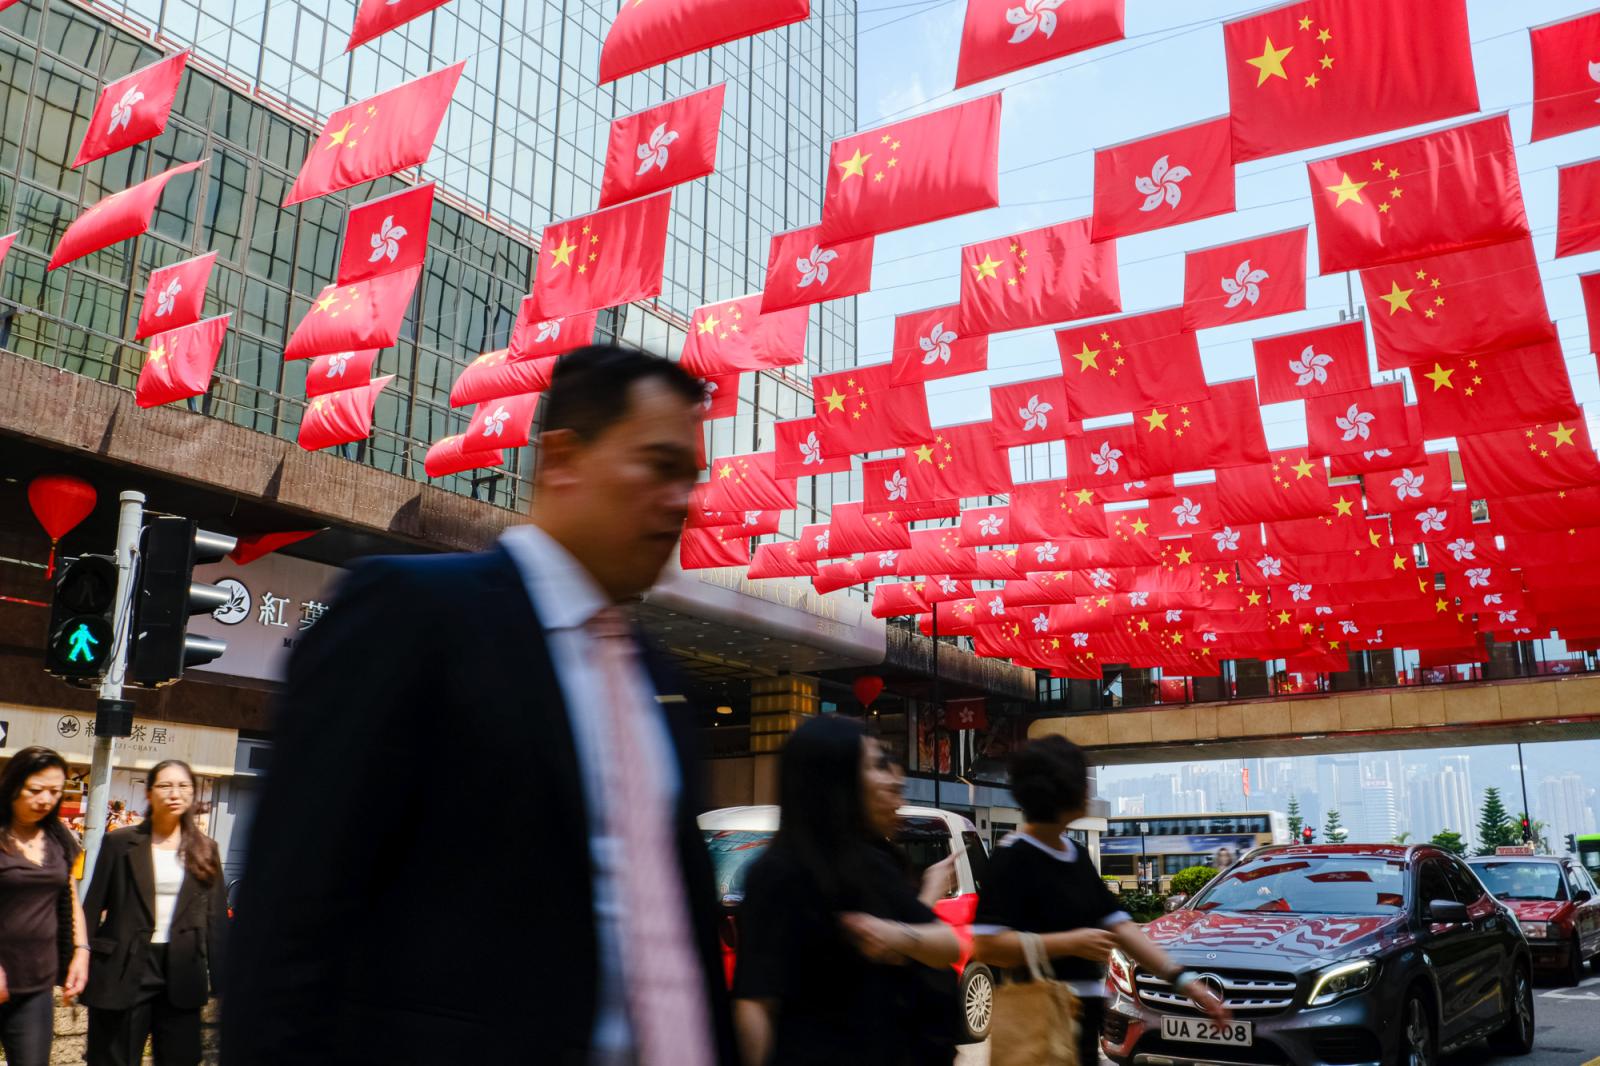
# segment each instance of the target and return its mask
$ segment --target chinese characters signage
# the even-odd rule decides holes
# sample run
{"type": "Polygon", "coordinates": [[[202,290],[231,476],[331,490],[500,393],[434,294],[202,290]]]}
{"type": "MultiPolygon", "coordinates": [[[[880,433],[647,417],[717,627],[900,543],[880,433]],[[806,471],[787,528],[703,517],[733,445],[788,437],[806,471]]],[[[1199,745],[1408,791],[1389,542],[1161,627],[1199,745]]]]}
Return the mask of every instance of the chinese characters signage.
{"type": "MultiPolygon", "coordinates": [[[[135,718],[132,735],[117,742],[116,767],[147,769],[166,759],[180,759],[190,764],[198,774],[232,776],[239,734],[233,729],[135,718]]],[[[0,706],[8,727],[6,750],[37,744],[56,749],[72,764],[87,765],[91,760],[94,742],[95,713],[0,706]]]]}
{"type": "Polygon", "coordinates": [[[230,602],[210,615],[195,616],[189,631],[226,640],[229,649],[220,659],[199,668],[224,675],[276,682],[283,679],[288,656],[299,639],[316,625],[328,608],[333,588],[344,571],[338,568],[273,553],[242,567],[228,562],[198,568],[195,579],[225,587],[231,594],[230,602]]]}

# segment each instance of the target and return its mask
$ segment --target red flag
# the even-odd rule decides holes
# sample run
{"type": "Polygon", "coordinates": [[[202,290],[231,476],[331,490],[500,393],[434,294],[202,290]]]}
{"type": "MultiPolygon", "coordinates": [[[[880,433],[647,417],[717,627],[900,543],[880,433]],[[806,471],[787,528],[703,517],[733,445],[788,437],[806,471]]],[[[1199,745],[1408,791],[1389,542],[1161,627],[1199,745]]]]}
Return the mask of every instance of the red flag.
{"type": "Polygon", "coordinates": [[[1094,168],[1093,240],[1100,241],[1161,228],[1234,211],[1235,205],[1234,169],[1230,148],[1229,118],[1222,116],[1095,151],[1094,168]]]}
{"type": "Polygon", "coordinates": [[[998,93],[887,126],[841,138],[832,144],[820,234],[827,243],[855,239],[998,206],[998,144],[1002,96],[998,93]]]}
{"type": "Polygon", "coordinates": [[[958,517],[960,509],[958,501],[952,500],[926,504],[908,504],[905,499],[910,486],[904,470],[915,457],[902,456],[861,463],[863,486],[863,509],[868,513],[886,513],[895,515],[902,521],[929,520],[958,517]]]}
{"type": "Polygon", "coordinates": [[[1409,440],[1405,408],[1403,383],[1397,382],[1360,391],[1310,398],[1305,406],[1310,452],[1314,455],[1340,455],[1384,448],[1404,447],[1409,440]]]}
{"type": "Polygon", "coordinates": [[[661,293],[671,193],[662,194],[545,227],[540,247],[540,262],[533,294],[538,314],[549,319],[654,297],[661,293]]]}
{"type": "Polygon", "coordinates": [[[615,119],[611,124],[604,172],[599,197],[601,209],[654,193],[712,174],[715,169],[719,134],[726,84],[719,84],[708,89],[615,119]]]}
{"type": "Polygon", "coordinates": [[[426,453],[424,465],[426,477],[437,478],[476,469],[498,467],[504,462],[504,452],[499,449],[479,451],[469,451],[464,448],[467,438],[465,434],[456,434],[445,438],[432,445],[426,453]]]}
{"type": "MultiPolygon", "coordinates": [[[[1600,183],[1600,160],[1592,160],[1559,168],[1558,224],[1556,258],[1600,249],[1600,183]]],[[[1593,91],[1600,92],[1600,85],[1596,85],[1593,91]]]]}
{"type": "Polygon", "coordinates": [[[775,452],[725,456],[717,459],[712,464],[710,487],[706,494],[706,505],[713,510],[736,511],[775,509],[792,509],[797,505],[796,484],[792,479],[779,480],[775,474],[775,452]]]}
{"type": "Polygon", "coordinates": [[[910,546],[910,537],[906,517],[898,512],[866,513],[863,503],[855,502],[835,503],[832,515],[832,547],[835,555],[902,549],[910,546]]]}
{"type": "Polygon", "coordinates": [[[1381,0],[1305,0],[1224,24],[1224,37],[1235,159],[1240,162],[1478,111],[1478,101],[1464,0],[1442,0],[1423,6],[1399,7],[1381,0]]]}
{"type": "Polygon", "coordinates": [[[776,477],[787,478],[849,472],[852,468],[852,457],[846,454],[831,458],[825,455],[820,433],[826,432],[816,418],[804,418],[775,423],[776,477]]]}
{"type": "Polygon", "coordinates": [[[990,387],[991,419],[995,444],[1002,446],[1019,446],[1064,439],[1082,434],[1081,423],[1073,423],[1067,419],[1068,404],[1065,383],[1061,376],[990,387]]]}
{"type": "Polygon", "coordinates": [[[984,730],[988,728],[987,701],[984,697],[972,698],[946,701],[944,712],[944,727],[951,731],[974,730],[984,730]]]}
{"type": "Polygon", "coordinates": [[[337,280],[342,285],[379,275],[421,266],[425,258],[435,195],[435,185],[428,183],[356,205],[349,210],[337,280]]]}
{"type": "Polygon", "coordinates": [[[879,364],[812,377],[812,387],[817,417],[824,430],[821,436],[829,454],[857,454],[915,445],[934,436],[928,416],[925,388],[920,384],[896,387],[891,385],[892,365],[879,364]]]}
{"type": "Polygon", "coordinates": [[[1534,97],[1531,139],[1536,141],[1600,124],[1600,90],[1596,86],[1594,45],[1600,34],[1600,12],[1593,12],[1568,20],[1529,29],[1532,56],[1534,97]]]}
{"type": "Polygon", "coordinates": [[[1406,423],[1406,441],[1403,445],[1372,448],[1352,453],[1330,457],[1328,462],[1330,477],[1348,477],[1409,463],[1422,463],[1426,461],[1420,409],[1413,404],[1405,407],[1406,423]]]}
{"type": "Polygon", "coordinates": [[[1442,356],[1413,367],[1412,374],[1422,418],[1423,437],[1430,439],[1524,427],[1534,423],[1582,418],[1573,394],[1560,342],[1551,341],[1522,349],[1471,356],[1442,356]]]}
{"type": "Polygon", "coordinates": [[[742,0],[667,0],[663,3],[642,4],[633,0],[624,0],[605,37],[600,59],[599,84],[605,83],[709,48],[805,20],[810,15],[810,0],[763,0],[759,4],[742,0]]]}
{"type": "Polygon", "coordinates": [[[1319,268],[1322,274],[1377,266],[1513,240],[1529,234],[1508,119],[1501,115],[1307,164],[1318,236],[1319,268]]]}
{"type": "Polygon", "coordinates": [[[377,276],[351,285],[332,285],[325,288],[287,342],[284,353],[285,361],[348,351],[386,348],[395,344],[421,274],[421,267],[413,267],[406,270],[377,276]]]}
{"type": "Polygon", "coordinates": [[[744,536],[728,536],[723,528],[713,529],[684,529],[680,543],[680,567],[685,570],[717,568],[735,566],[747,566],[751,563],[749,538],[744,536]]]}
{"type": "Polygon", "coordinates": [[[1207,399],[1152,407],[1148,412],[1134,417],[1133,472],[1144,477],[1194,470],[1248,465],[1270,461],[1256,396],[1253,378],[1211,385],[1207,399]]]}
{"type": "Polygon", "coordinates": [[[508,349],[483,353],[464,369],[452,387],[449,401],[452,408],[482,403],[489,400],[531,392],[539,392],[548,388],[557,357],[511,361],[508,349]]]}
{"type": "Polygon", "coordinates": [[[523,297],[508,345],[508,361],[513,363],[531,359],[542,359],[559,355],[593,343],[598,316],[597,310],[570,316],[546,318],[538,314],[535,298],[531,295],[523,297]]]}
{"type": "Polygon", "coordinates": [[[146,232],[153,212],[167,183],[177,176],[195,171],[204,164],[200,161],[177,166],[120,192],[105,197],[81,215],[67,227],[46,269],[53,270],[97,251],[146,232]]]}
{"type": "Polygon", "coordinates": [[[1286,402],[1316,396],[1362,389],[1370,384],[1370,371],[1363,322],[1353,320],[1341,324],[1258,339],[1253,342],[1259,395],[1262,404],[1286,402]]]}
{"type": "Polygon", "coordinates": [[[1391,525],[1395,542],[1401,544],[1411,544],[1453,540],[1459,536],[1471,534],[1473,527],[1471,492],[1467,490],[1452,490],[1449,500],[1445,504],[1427,506],[1415,511],[1395,512],[1391,514],[1391,525]]]}
{"type": "Polygon", "coordinates": [[[1590,353],[1600,353],[1600,272],[1579,275],[1580,287],[1582,292],[1588,329],[1589,349],[1590,353]]]}
{"type": "Polygon", "coordinates": [[[1185,258],[1184,326],[1190,329],[1212,327],[1306,309],[1306,227],[1292,230],[1188,253],[1185,258]]]}
{"type": "Polygon", "coordinates": [[[985,507],[961,512],[959,527],[961,546],[976,547],[1020,542],[1021,538],[1013,532],[1009,506],[985,507]]]}
{"type": "Polygon", "coordinates": [[[739,532],[746,537],[756,537],[778,533],[782,527],[787,510],[748,510],[741,513],[733,513],[731,521],[725,521],[713,526],[707,523],[690,523],[691,527],[706,528],[722,527],[730,537],[739,532]]]}
{"type": "Polygon", "coordinates": [[[1582,526],[1600,526],[1600,485],[1509,497],[1500,497],[1488,501],[1489,513],[1496,531],[1502,533],[1559,530],[1582,526]]]}
{"type": "Polygon", "coordinates": [[[1195,334],[1182,328],[1182,308],[1170,308],[1058,331],[1056,337],[1062,363],[1070,411],[1074,418],[1104,416],[1205,397],[1207,389],[1195,334]]]}
{"type": "Polygon", "coordinates": [[[1121,312],[1115,242],[1090,243],[1090,219],[1083,219],[966,246],[962,252],[960,311],[955,328],[965,335],[984,334],[1051,324],[1121,312]]]}
{"type": "Polygon", "coordinates": [[[871,288],[874,241],[872,237],[823,245],[819,225],[776,235],[771,240],[765,287],[759,309],[765,313],[856,295],[867,291],[871,288]]]}
{"type": "Polygon", "coordinates": [[[909,500],[913,502],[963,498],[1008,492],[1012,486],[1009,452],[994,443],[992,428],[988,422],[941,427],[920,443],[906,448],[913,461],[908,464],[909,500]]]}
{"type": "Polygon", "coordinates": [[[207,392],[230,317],[223,315],[162,334],[154,338],[136,386],[135,401],[141,407],[148,409],[207,392]]]}
{"type": "Polygon", "coordinates": [[[1075,0],[1067,4],[1042,0],[1020,3],[1015,0],[969,0],[960,44],[955,86],[961,87],[1124,38],[1124,0],[1075,0]]]}
{"type": "Polygon", "coordinates": [[[426,162],[464,67],[464,61],[335,111],[310,149],[301,170],[284,203],[286,207],[373,180],[426,162]]]}
{"type": "Polygon", "coordinates": [[[482,403],[476,409],[464,434],[464,449],[476,451],[498,448],[517,448],[530,444],[532,423],[536,413],[541,393],[528,393],[520,395],[504,397],[482,403]]]}
{"type": "Polygon", "coordinates": [[[1452,478],[1448,454],[1436,453],[1427,456],[1424,464],[1403,466],[1395,469],[1366,474],[1362,478],[1370,511],[1382,513],[1383,510],[1409,512],[1449,503],[1452,492],[1452,478]]]}
{"type": "Polygon", "coordinates": [[[810,309],[800,307],[764,314],[760,310],[762,296],[758,294],[700,308],[692,314],[681,359],[685,368],[703,377],[736,371],[769,369],[797,365],[803,362],[810,309]]]}
{"type": "Polygon", "coordinates": [[[917,614],[928,611],[931,606],[922,595],[926,583],[902,581],[881,583],[874,588],[871,612],[874,617],[886,618],[917,614]]]}
{"type": "Polygon", "coordinates": [[[1389,370],[1429,361],[1435,356],[1482,352],[1534,344],[1557,336],[1547,312],[1539,269],[1531,238],[1360,271],[1380,367],[1389,370]]]}
{"type": "Polygon", "coordinates": [[[450,0],[361,0],[356,15],[350,38],[345,49],[347,53],[381,35],[442,6],[450,0]]]}
{"type": "Polygon", "coordinates": [[[143,338],[159,332],[192,324],[200,319],[210,276],[217,257],[216,251],[151,272],[134,337],[143,338]]]}
{"type": "Polygon", "coordinates": [[[1135,427],[1131,425],[1115,425],[1084,432],[1081,437],[1070,438],[1066,443],[1067,482],[1074,488],[1091,488],[1099,504],[1142,500],[1170,494],[1174,491],[1173,477],[1167,476],[1140,479],[1133,476],[1130,464],[1135,448],[1135,427]]]}
{"type": "Polygon", "coordinates": [[[238,536],[235,550],[228,553],[228,558],[238,566],[245,566],[256,560],[290,545],[306,540],[322,531],[321,529],[290,531],[238,536]]]}
{"type": "Polygon", "coordinates": [[[151,64],[108,84],[98,100],[83,142],[73,163],[74,168],[155,137],[164,132],[191,52],[185,51],[151,64]]]}
{"type": "Polygon", "coordinates": [[[757,547],[747,574],[750,579],[764,579],[784,577],[814,577],[817,573],[817,564],[800,559],[797,542],[789,542],[762,544],[757,547]]]}
{"type": "Polygon", "coordinates": [[[1600,483],[1600,468],[1583,419],[1475,435],[1464,435],[1457,437],[1468,488],[1478,497],[1514,496],[1600,483]]]}
{"type": "Polygon", "coordinates": [[[1105,538],[1108,534],[1104,511],[1096,501],[1096,493],[1092,489],[1070,487],[1066,479],[1016,484],[1011,494],[1010,518],[1011,526],[1005,542],[1039,541],[1070,537],[1105,538]]]}
{"type": "Polygon", "coordinates": [[[902,576],[923,575],[941,575],[964,571],[976,567],[974,549],[961,547],[958,529],[951,527],[911,531],[909,550],[902,554],[899,565],[902,576]]]}
{"type": "Polygon", "coordinates": [[[3,266],[5,258],[20,232],[18,231],[4,235],[0,235],[0,266],[3,266]]]}
{"type": "Polygon", "coordinates": [[[364,351],[347,352],[318,356],[313,359],[307,371],[305,382],[305,393],[308,399],[320,395],[353,387],[371,380],[373,367],[380,353],[377,348],[364,351]]]}
{"type": "Polygon", "coordinates": [[[1142,519],[1148,523],[1148,533],[1160,537],[1171,537],[1201,534],[1209,535],[1220,526],[1216,485],[1200,483],[1181,487],[1173,496],[1151,500],[1142,519]]]}
{"type": "Polygon", "coordinates": [[[958,376],[987,369],[989,339],[986,334],[974,335],[958,328],[959,305],[929,309],[896,316],[892,357],[894,385],[905,385],[941,378],[958,376]]]}
{"type": "Polygon", "coordinates": [[[729,374],[713,376],[702,380],[704,395],[702,402],[703,412],[702,418],[706,421],[735,417],[738,405],[740,372],[734,372],[729,374]]]}
{"type": "Polygon", "coordinates": [[[304,450],[313,451],[366,439],[371,434],[374,408],[378,396],[393,379],[393,375],[388,375],[364,385],[314,397],[307,406],[298,433],[298,443],[304,450]]]}
{"type": "Polygon", "coordinates": [[[1272,453],[1269,463],[1217,470],[1218,509],[1223,520],[1230,522],[1279,521],[1327,515],[1332,507],[1326,464],[1321,458],[1315,458],[1304,448],[1272,453]]]}

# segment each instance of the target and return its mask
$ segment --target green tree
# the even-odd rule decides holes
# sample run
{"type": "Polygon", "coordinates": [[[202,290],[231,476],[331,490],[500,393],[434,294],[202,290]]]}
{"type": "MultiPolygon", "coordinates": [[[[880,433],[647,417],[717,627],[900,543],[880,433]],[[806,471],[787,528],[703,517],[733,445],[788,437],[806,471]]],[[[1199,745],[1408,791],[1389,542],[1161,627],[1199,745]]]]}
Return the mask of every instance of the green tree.
{"type": "Polygon", "coordinates": [[[1408,831],[1403,831],[1396,834],[1393,839],[1393,843],[1397,845],[1405,845],[1409,840],[1412,834],[1408,831]]]}
{"type": "Polygon", "coordinates": [[[1287,823],[1291,842],[1298,842],[1304,822],[1299,804],[1296,796],[1291,793],[1287,814],[1287,823]]]}
{"type": "Polygon", "coordinates": [[[1432,837],[1429,843],[1458,856],[1466,856],[1467,846],[1458,832],[1451,830],[1443,830],[1432,837]]]}
{"type": "Polygon", "coordinates": [[[1201,865],[1184,869],[1171,877],[1171,890],[1174,895],[1192,896],[1198,892],[1216,876],[1219,871],[1208,865],[1201,865]]]}
{"type": "Polygon", "coordinates": [[[1341,843],[1348,834],[1342,825],[1340,812],[1336,810],[1329,810],[1322,832],[1323,840],[1328,843],[1341,843]]]}
{"type": "Polygon", "coordinates": [[[1485,796],[1478,827],[1478,855],[1492,855],[1497,847],[1521,844],[1520,825],[1513,821],[1502,800],[1498,788],[1490,787],[1485,790],[1485,796]]]}

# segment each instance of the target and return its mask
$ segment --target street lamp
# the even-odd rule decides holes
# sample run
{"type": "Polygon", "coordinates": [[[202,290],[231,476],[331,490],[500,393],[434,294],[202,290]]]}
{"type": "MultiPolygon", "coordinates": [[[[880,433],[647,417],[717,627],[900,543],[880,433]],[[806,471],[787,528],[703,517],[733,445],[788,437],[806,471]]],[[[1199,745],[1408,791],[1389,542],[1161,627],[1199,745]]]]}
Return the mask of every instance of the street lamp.
{"type": "Polygon", "coordinates": [[[1149,822],[1139,821],[1138,826],[1141,838],[1141,846],[1139,864],[1136,873],[1136,883],[1143,888],[1147,883],[1146,871],[1147,857],[1146,837],[1150,830],[1149,822]]]}

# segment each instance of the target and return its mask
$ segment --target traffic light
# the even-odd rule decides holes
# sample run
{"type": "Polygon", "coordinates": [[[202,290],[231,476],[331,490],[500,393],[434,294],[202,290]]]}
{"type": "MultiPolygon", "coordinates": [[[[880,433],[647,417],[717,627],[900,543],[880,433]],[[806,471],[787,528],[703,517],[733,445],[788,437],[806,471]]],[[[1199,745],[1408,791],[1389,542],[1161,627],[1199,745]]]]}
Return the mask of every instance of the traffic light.
{"type": "Polygon", "coordinates": [[[1533,836],[1530,819],[1525,815],[1521,818],[1520,825],[1523,843],[1529,843],[1533,841],[1533,836]]]}
{"type": "Polygon", "coordinates": [[[1301,834],[1303,843],[1309,845],[1314,842],[1315,832],[1313,827],[1308,825],[1303,827],[1301,834]]]}
{"type": "Polygon", "coordinates": [[[1566,853],[1576,855],[1577,850],[1575,834],[1567,834],[1564,839],[1566,853]]]}
{"type": "Polygon", "coordinates": [[[192,581],[196,564],[220,561],[237,543],[233,537],[200,530],[192,519],[163,516],[148,520],[141,533],[139,575],[135,595],[127,677],[130,683],[156,688],[179,680],[185,667],[204,664],[219,658],[228,647],[224,641],[186,633],[190,615],[210,612],[229,602],[231,595],[225,588],[192,581]]]}
{"type": "Polygon", "coordinates": [[[63,567],[55,588],[46,640],[45,667],[47,673],[72,682],[94,681],[102,677],[113,651],[115,610],[118,572],[115,558],[86,554],[73,560],[63,567]]]}

